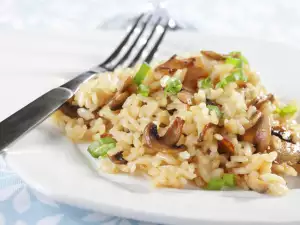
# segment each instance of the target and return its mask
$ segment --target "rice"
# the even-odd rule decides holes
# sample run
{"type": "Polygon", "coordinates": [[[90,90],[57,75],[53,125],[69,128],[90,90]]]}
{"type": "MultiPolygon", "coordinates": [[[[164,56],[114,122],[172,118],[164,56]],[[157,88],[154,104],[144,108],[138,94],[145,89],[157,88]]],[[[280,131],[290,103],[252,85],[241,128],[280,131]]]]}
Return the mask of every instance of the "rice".
{"type": "MultiPolygon", "coordinates": [[[[185,85],[189,71],[188,67],[177,69],[174,74],[163,72],[157,69],[150,70],[143,82],[150,90],[149,96],[144,96],[135,91],[131,92],[118,109],[114,111],[109,105],[117,94],[122,94],[120,88],[122,81],[127,80],[135,75],[139,67],[123,69],[119,68],[113,72],[100,74],[93,79],[81,85],[79,90],[74,97],[68,104],[76,108],[77,117],[73,117],[60,108],[53,116],[57,125],[64,131],[67,136],[76,142],[87,141],[96,141],[104,137],[112,137],[116,142],[115,147],[109,150],[106,156],[99,158],[101,170],[110,173],[145,174],[151,179],[154,186],[163,187],[184,188],[187,183],[191,182],[202,189],[213,179],[221,179],[226,174],[234,174],[236,186],[245,190],[252,190],[273,195],[282,195],[287,193],[288,189],[283,176],[296,176],[297,172],[293,168],[290,162],[279,162],[281,157],[276,137],[272,137],[269,145],[261,151],[258,150],[261,143],[254,143],[256,139],[246,140],[249,129],[256,129],[261,118],[257,117],[254,126],[251,122],[255,116],[260,116],[260,112],[267,116],[273,125],[284,124],[288,127],[292,127],[294,132],[294,138],[299,136],[297,125],[290,119],[283,120],[273,113],[277,102],[268,101],[260,106],[253,101],[257,98],[267,94],[255,72],[251,71],[249,65],[245,64],[241,71],[247,76],[247,82],[230,82],[221,88],[213,85],[207,88],[198,88],[190,94],[191,98],[188,105],[175,94],[166,93],[165,89],[168,84],[168,79],[173,76],[185,85]],[[144,137],[148,125],[152,123],[157,128],[158,142],[170,142],[174,137],[163,138],[166,134],[177,132],[172,126],[175,121],[182,121],[181,132],[172,146],[166,146],[170,149],[162,149],[154,145],[149,147],[144,137]],[[116,162],[111,158],[119,154],[123,157],[122,161],[116,162]],[[208,107],[209,104],[217,107],[220,113],[208,107]]],[[[225,79],[236,70],[235,66],[207,55],[206,52],[193,57],[194,68],[200,68],[209,74],[212,81],[219,82],[225,79]]]]}

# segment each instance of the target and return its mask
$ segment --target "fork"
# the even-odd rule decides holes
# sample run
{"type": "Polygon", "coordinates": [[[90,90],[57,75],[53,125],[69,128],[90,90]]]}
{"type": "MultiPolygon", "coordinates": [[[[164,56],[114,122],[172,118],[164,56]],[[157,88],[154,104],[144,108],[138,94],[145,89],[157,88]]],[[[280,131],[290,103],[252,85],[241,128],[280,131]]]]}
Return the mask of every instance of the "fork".
{"type": "Polygon", "coordinates": [[[107,71],[113,71],[116,67],[123,66],[131,67],[137,64],[144,54],[146,55],[144,62],[150,63],[152,60],[168,29],[169,19],[163,22],[164,18],[160,17],[156,17],[152,14],[141,14],[127,34],[118,46],[106,60],[97,66],[79,75],[62,85],[49,91],[24,107],[7,118],[0,122],[0,152],[10,145],[12,143],[42,122],[63,105],[68,100],[72,97],[79,88],[80,84],[87,81],[96,75],[97,73],[107,71]],[[157,32],[160,27],[161,31],[152,47],[146,52],[146,48],[157,32]],[[146,38],[139,48],[137,47],[142,38],[146,38]],[[136,48],[137,52],[131,60],[130,57],[136,48]],[[148,27],[150,27],[150,31],[148,35],[144,35],[148,27]],[[134,38],[132,43],[130,44],[130,38],[134,38]],[[155,22],[153,26],[151,25],[152,19],[155,22]],[[128,45],[130,46],[126,51],[125,47],[128,45]],[[125,48],[125,52],[122,56],[122,52],[125,48]]]}

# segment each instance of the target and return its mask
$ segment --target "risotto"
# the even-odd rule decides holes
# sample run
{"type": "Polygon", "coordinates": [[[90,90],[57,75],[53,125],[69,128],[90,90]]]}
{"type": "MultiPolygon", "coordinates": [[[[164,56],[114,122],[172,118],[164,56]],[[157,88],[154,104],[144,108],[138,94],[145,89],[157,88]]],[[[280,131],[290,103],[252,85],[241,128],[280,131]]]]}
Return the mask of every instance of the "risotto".
{"type": "Polygon", "coordinates": [[[299,135],[299,126],[294,119],[298,110],[295,104],[280,104],[273,94],[269,93],[260,82],[258,75],[251,69],[247,60],[240,52],[221,54],[210,51],[202,51],[198,54],[187,57],[173,56],[168,60],[155,65],[143,64],[135,68],[119,68],[114,71],[98,75],[81,86],[78,92],[53,115],[54,120],[70,139],[76,142],[91,142],[87,150],[93,157],[97,159],[102,170],[109,173],[127,173],[131,175],[147,175],[155,187],[184,188],[188,182],[206,190],[220,190],[235,188],[283,196],[288,190],[284,176],[297,176],[297,172],[294,168],[300,160],[299,135]]]}

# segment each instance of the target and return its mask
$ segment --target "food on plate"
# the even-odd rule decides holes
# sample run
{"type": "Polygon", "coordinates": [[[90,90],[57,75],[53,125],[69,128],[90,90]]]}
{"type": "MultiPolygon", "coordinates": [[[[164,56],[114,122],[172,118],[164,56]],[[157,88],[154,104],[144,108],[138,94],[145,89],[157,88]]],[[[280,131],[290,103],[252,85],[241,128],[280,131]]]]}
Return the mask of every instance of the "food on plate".
{"type": "Polygon", "coordinates": [[[295,168],[300,161],[299,126],[295,121],[297,107],[294,103],[286,104],[280,103],[273,93],[269,93],[261,83],[257,74],[250,68],[248,60],[239,52],[221,54],[211,51],[201,51],[201,53],[187,57],[173,56],[168,60],[152,66],[145,63],[135,68],[119,68],[114,71],[101,74],[81,85],[79,91],[52,116],[56,122],[64,131],[68,137],[77,142],[91,142],[87,150],[99,163],[101,170],[111,173],[147,174],[156,187],[166,187],[183,188],[188,182],[207,190],[218,190],[236,188],[283,196],[288,190],[284,176],[298,176],[295,168]]]}

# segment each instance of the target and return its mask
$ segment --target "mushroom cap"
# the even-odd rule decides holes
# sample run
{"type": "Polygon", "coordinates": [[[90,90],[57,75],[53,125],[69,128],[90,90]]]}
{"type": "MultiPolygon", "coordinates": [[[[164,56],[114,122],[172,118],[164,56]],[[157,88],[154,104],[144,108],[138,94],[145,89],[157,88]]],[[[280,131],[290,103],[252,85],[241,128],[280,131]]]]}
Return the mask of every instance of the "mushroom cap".
{"type": "Polygon", "coordinates": [[[246,141],[256,145],[256,150],[259,152],[265,152],[270,144],[271,138],[271,124],[270,117],[266,115],[262,115],[255,125],[250,128],[251,129],[246,130],[245,134],[240,136],[241,141],[246,141]]]}
{"type": "Polygon", "coordinates": [[[153,153],[161,151],[167,152],[182,151],[186,149],[184,146],[176,146],[176,144],[179,140],[182,132],[182,129],[184,122],[181,118],[177,117],[176,118],[166,132],[162,137],[159,137],[157,129],[157,127],[154,123],[150,122],[145,128],[143,134],[143,140],[145,147],[146,147],[153,153]]]}

